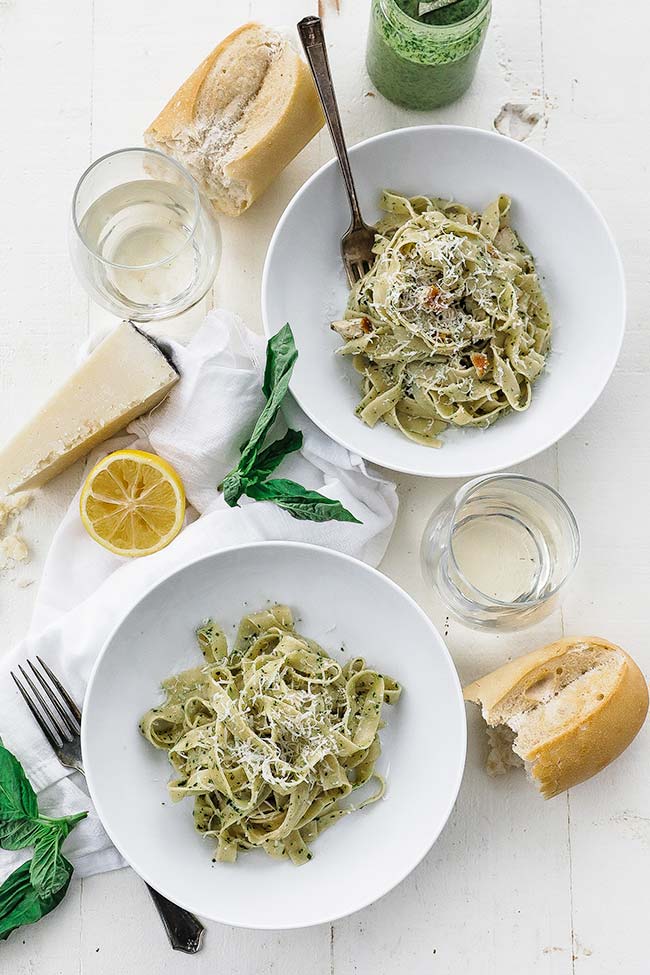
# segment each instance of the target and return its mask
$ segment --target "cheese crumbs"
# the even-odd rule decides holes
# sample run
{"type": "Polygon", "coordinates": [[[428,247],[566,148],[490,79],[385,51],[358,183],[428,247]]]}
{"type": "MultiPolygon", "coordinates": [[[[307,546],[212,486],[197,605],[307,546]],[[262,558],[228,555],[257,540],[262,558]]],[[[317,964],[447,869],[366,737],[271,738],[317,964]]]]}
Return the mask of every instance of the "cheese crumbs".
{"type": "Polygon", "coordinates": [[[19,562],[27,562],[29,558],[29,548],[20,532],[20,514],[31,502],[32,497],[31,493],[22,493],[16,497],[10,497],[0,500],[0,571],[13,567],[19,562]]]}

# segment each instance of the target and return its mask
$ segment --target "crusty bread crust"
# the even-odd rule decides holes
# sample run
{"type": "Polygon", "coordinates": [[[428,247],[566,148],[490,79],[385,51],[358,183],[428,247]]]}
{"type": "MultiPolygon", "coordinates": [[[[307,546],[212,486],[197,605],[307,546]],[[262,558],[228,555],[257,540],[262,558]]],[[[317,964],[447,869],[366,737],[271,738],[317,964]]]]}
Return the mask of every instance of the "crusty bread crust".
{"type": "Polygon", "coordinates": [[[187,79],[170,99],[145,132],[145,137],[151,137],[157,142],[163,142],[176,137],[177,133],[188,126],[194,121],[198,99],[201,88],[213,65],[222,52],[227,49],[236,37],[257,26],[254,22],[249,22],[239,27],[218,44],[187,79]]]}
{"type": "Polygon", "coordinates": [[[224,167],[227,175],[254,188],[254,198],[259,197],[305,145],[319,132],[325,122],[316,90],[308,66],[296,55],[294,84],[281,112],[267,131],[263,139],[253,140],[248,149],[224,167]]]}
{"type": "Polygon", "coordinates": [[[519,685],[532,683],[546,675],[549,663],[571,650],[584,646],[586,655],[594,651],[610,651],[623,657],[616,680],[602,700],[596,701],[587,715],[568,717],[561,732],[520,754],[526,763],[530,775],[544,797],[551,798],[596,774],[623,752],[641,729],[648,711],[648,688],[645,678],[632,658],[621,648],[601,638],[588,636],[564,639],[519,658],[467,686],[464,690],[465,700],[481,705],[484,717],[490,726],[500,724],[499,704],[519,685]]]}
{"type": "Polygon", "coordinates": [[[309,69],[289,44],[285,44],[279,58],[270,65],[267,76],[260,90],[260,99],[247,122],[243,134],[239,134],[221,164],[227,187],[221,186],[215,176],[204,173],[202,179],[184,154],[181,145],[183,134],[192,129],[201,113],[205,116],[205,105],[200,105],[203,86],[217,61],[230,47],[236,39],[247,32],[259,33],[266,30],[254,21],[240,27],[223,40],[202,62],[172,97],[144,134],[145,144],[161,149],[189,167],[197,177],[216,208],[232,216],[239,215],[264,192],[275,178],[318,132],[324,124],[324,118],[317,93],[309,69]],[[229,192],[228,185],[237,189],[229,192]]]}
{"type": "Polygon", "coordinates": [[[572,647],[583,643],[592,646],[601,646],[614,649],[614,645],[600,638],[588,636],[577,638],[566,638],[538,649],[511,661],[494,671],[468,685],[462,690],[465,700],[482,706],[485,715],[493,711],[504,698],[520,683],[529,679],[532,671],[547,664],[556,658],[563,655],[572,647]]]}

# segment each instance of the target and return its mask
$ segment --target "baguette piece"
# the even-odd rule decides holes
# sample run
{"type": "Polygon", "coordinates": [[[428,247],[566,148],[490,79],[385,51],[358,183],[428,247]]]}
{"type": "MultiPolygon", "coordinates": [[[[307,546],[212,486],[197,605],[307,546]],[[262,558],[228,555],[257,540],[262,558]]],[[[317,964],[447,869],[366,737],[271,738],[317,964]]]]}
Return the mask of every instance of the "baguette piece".
{"type": "Polygon", "coordinates": [[[514,764],[524,764],[529,777],[544,798],[551,798],[596,774],[624,751],[642,727],[648,711],[648,687],[643,675],[631,657],[619,647],[599,637],[586,636],[564,639],[516,659],[466,687],[463,692],[465,700],[481,705],[490,743],[487,771],[498,775],[514,764]]]}
{"type": "Polygon", "coordinates": [[[234,31],[213,50],[179,89],[144,134],[145,144],[170,156],[187,167],[216,209],[236,217],[247,209],[324,125],[324,118],[317,93],[308,67],[280,33],[257,23],[248,23],[234,31]]]}

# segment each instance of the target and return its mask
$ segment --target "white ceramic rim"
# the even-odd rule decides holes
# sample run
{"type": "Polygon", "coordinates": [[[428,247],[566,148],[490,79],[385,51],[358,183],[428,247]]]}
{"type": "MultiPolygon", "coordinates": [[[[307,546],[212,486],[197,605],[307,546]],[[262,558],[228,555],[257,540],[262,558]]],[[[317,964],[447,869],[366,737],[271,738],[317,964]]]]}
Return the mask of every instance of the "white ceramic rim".
{"type": "MultiPolygon", "coordinates": [[[[589,403],[580,414],[566,421],[560,432],[549,436],[540,445],[529,451],[524,449],[501,466],[487,467],[478,474],[475,468],[460,467],[442,474],[412,466],[399,465],[367,451],[361,455],[368,461],[386,469],[402,473],[433,478],[475,477],[514,467],[538,455],[558,442],[580,422],[593,406],[602,393],[618,361],[624,336],[627,313],[626,285],[623,265],[618,246],[608,225],[597,206],[578,182],[556,163],[535,149],[515,140],[511,140],[514,151],[537,157],[567,180],[586,203],[603,229],[615,259],[622,299],[621,316],[616,337],[616,347],[610,366],[599,387],[595,388],[589,403]]],[[[289,202],[277,224],[267,250],[262,277],[261,298],[263,326],[266,337],[270,338],[275,332],[271,329],[267,315],[267,295],[270,259],[288,216],[307,189],[329,168],[339,166],[335,157],[318,169],[301,187],[289,202]]],[[[406,129],[413,130],[459,131],[471,132],[489,140],[497,140],[508,138],[497,133],[469,126],[447,125],[420,125],[391,130],[361,141],[348,149],[352,161],[360,148],[397,137],[406,129]]],[[[293,379],[289,386],[292,394],[305,414],[328,436],[355,454],[359,454],[359,449],[337,435],[328,425],[327,419],[322,420],[309,410],[296,394],[293,379]]]]}
{"type": "Polygon", "coordinates": [[[82,707],[81,740],[82,759],[87,746],[86,702],[91,695],[100,664],[120,627],[141,602],[160,586],[192,565],[208,560],[217,555],[249,549],[275,547],[307,550],[324,551],[341,560],[359,566],[371,575],[378,576],[383,582],[402,595],[420,617],[444,651],[443,656],[457,694],[462,759],[459,764],[453,789],[439,829],[431,838],[427,837],[415,858],[389,887],[370,899],[362,898],[359,904],[351,911],[315,919],[299,925],[287,924],[280,927],[268,925],[249,926],[232,920],[204,914],[191,904],[179,901],[173,890],[157,887],[148,872],[139,870],[137,864],[129,858],[104,821],[101,802],[98,802],[94,774],[90,767],[85,769],[85,775],[91,798],[98,816],[112,843],[137,874],[161,894],[180,906],[210,920],[234,927],[255,930],[295,930],[333,922],[364,909],[387,894],[401,883],[419,864],[429,852],[446,826],[457,799],[465,769],[467,750],[467,726],[462,688],[457,670],[445,641],[433,623],[412,596],[379,570],[347,554],[310,543],[277,540],[255,542],[215,549],[197,559],[187,561],[149,587],[127,610],[113,629],[100,651],[91,671],[82,707]]]}

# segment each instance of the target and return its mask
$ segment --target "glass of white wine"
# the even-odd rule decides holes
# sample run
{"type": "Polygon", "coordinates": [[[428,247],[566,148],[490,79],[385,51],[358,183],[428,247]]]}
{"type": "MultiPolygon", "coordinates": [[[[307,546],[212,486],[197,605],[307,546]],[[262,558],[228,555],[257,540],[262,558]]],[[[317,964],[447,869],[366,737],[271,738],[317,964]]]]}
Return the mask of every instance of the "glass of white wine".
{"type": "Polygon", "coordinates": [[[421,560],[424,577],[437,589],[448,608],[467,625],[491,628],[518,628],[532,624],[549,613],[576,566],[580,550],[580,537],[576,520],[563,498],[547,484],[519,474],[505,473],[480,477],[469,482],[447,498],[433,513],[426,527],[421,546],[421,560]]]}
{"type": "Polygon", "coordinates": [[[221,239],[218,225],[208,202],[204,200],[195,181],[186,169],[160,152],[142,148],[129,148],[110,153],[96,160],[82,175],[73,194],[70,234],[71,257],[78,277],[90,296],[106,309],[120,317],[142,322],[168,318],[187,310],[204,297],[214,281],[221,255],[221,239]]]}

